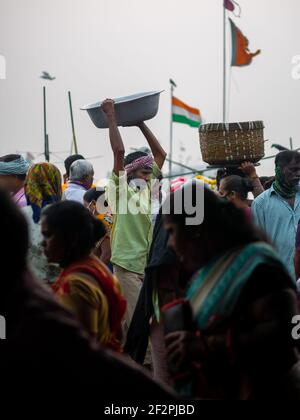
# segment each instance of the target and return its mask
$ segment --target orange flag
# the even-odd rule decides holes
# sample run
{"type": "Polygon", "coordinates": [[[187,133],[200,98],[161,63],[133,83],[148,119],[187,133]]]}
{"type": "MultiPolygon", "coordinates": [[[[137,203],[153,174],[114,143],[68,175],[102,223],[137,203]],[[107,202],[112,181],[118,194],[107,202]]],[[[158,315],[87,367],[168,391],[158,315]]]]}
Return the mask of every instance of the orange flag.
{"type": "Polygon", "coordinates": [[[257,50],[255,53],[251,53],[249,49],[249,40],[245,37],[241,31],[229,17],[231,25],[232,37],[232,57],[231,66],[237,66],[237,67],[250,65],[254,57],[255,57],[261,53],[261,50],[257,50]]]}

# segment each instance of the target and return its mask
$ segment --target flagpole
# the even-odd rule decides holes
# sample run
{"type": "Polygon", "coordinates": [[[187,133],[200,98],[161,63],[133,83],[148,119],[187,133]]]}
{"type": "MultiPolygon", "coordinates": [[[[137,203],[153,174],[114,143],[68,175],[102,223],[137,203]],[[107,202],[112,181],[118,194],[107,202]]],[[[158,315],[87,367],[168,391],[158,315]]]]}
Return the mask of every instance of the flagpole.
{"type": "Polygon", "coordinates": [[[47,162],[50,162],[50,156],[49,141],[49,136],[47,133],[46,138],[46,146],[45,151],[46,149],[46,153],[47,159],[46,157],[47,162]]]}
{"type": "MultiPolygon", "coordinates": [[[[75,154],[78,154],[78,149],[76,137],[75,132],[74,120],[73,115],[72,102],[71,97],[71,93],[72,92],[68,91],[69,104],[70,110],[71,123],[72,127],[73,140],[73,144],[75,152],[75,154]]],[[[72,148],[73,150],[73,147],[72,148]]]]}
{"type": "Polygon", "coordinates": [[[50,161],[49,144],[49,140],[47,132],[47,128],[46,109],[46,88],[44,85],[43,90],[43,100],[44,118],[44,151],[45,159],[48,163],[50,161]]]}
{"type": "Polygon", "coordinates": [[[223,1],[223,122],[226,123],[226,83],[227,79],[226,74],[226,50],[227,52],[226,43],[226,17],[227,17],[225,5],[223,1]]]}
{"type": "Polygon", "coordinates": [[[169,174],[171,177],[172,172],[172,168],[173,152],[173,100],[174,90],[177,86],[173,80],[171,78],[170,80],[170,84],[171,104],[171,109],[170,128],[170,140],[169,159],[169,174]]]}

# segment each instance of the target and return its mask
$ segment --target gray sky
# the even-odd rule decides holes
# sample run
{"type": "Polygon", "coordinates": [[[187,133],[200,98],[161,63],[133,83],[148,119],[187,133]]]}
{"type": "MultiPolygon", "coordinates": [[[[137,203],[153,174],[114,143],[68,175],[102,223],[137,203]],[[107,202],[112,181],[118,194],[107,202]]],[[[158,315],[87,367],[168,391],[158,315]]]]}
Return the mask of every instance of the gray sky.
{"type": "MultiPolygon", "coordinates": [[[[55,75],[58,79],[48,83],[48,127],[51,151],[66,151],[70,149],[71,137],[71,126],[68,112],[67,91],[72,90],[76,130],[80,152],[87,156],[103,155],[104,159],[92,160],[98,177],[104,177],[113,164],[106,130],[96,129],[80,106],[109,97],[121,96],[143,91],[166,89],[162,95],[159,114],[149,124],[167,150],[169,143],[170,100],[168,79],[172,77],[178,85],[175,95],[192,106],[200,108],[206,122],[220,122],[222,118],[222,0],[50,0],[0,0],[0,54],[5,56],[7,63],[7,80],[0,80],[0,154],[22,151],[43,152],[42,80],[38,77],[44,69],[55,75]]],[[[300,82],[292,79],[292,57],[300,54],[300,0],[240,0],[243,18],[234,20],[249,39],[251,50],[262,49],[262,54],[247,68],[232,68],[229,120],[233,121],[264,120],[266,127],[265,138],[288,146],[290,135],[294,138],[295,145],[300,147],[299,101],[300,82]]],[[[190,165],[200,163],[201,159],[197,130],[177,124],[174,128],[174,159],[181,159],[180,142],[187,149],[182,158],[184,162],[188,159],[190,165]]],[[[144,146],[144,141],[136,128],[122,129],[126,148],[144,146]]],[[[273,174],[273,161],[268,161],[260,167],[260,174],[273,174]]],[[[53,163],[66,157],[66,153],[53,156],[53,163]]],[[[266,154],[272,153],[267,142],[266,154]]]]}

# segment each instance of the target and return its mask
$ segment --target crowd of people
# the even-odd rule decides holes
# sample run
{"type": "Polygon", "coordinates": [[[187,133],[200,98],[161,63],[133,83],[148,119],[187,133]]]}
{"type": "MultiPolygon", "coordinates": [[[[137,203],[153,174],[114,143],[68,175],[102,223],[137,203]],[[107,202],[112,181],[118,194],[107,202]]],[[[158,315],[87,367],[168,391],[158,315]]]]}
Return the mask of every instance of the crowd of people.
{"type": "Polygon", "coordinates": [[[106,390],[97,398],[118,399],[154,399],[165,401],[176,399],[245,400],[281,399],[290,400],[300,399],[300,380],[299,343],[292,337],[293,317],[299,313],[297,281],[300,277],[300,153],[287,150],[278,154],[275,161],[275,177],[259,178],[253,163],[245,162],[239,167],[221,169],[217,175],[217,190],[213,191],[198,180],[175,179],[171,184],[166,200],[162,192],[162,170],[167,154],[151,130],[142,122],[137,124],[152,153],[138,151],[127,155],[115,116],[114,101],[106,100],[101,106],[107,117],[114,164],[109,182],[105,187],[94,185],[94,167],[81,154],[66,158],[64,178],[54,165],[48,162],[29,164],[21,155],[8,155],[0,158],[0,223],[5,246],[1,254],[0,313],[7,320],[7,337],[0,350],[5,356],[0,363],[0,375],[19,390],[23,387],[25,375],[32,375],[38,384],[45,384],[51,378],[57,381],[57,389],[75,389],[78,379],[96,388],[103,386],[106,390]],[[203,222],[196,224],[186,223],[197,211],[198,205],[204,210],[203,222]],[[194,204],[193,214],[183,204],[178,212],[178,202],[194,204]]]}

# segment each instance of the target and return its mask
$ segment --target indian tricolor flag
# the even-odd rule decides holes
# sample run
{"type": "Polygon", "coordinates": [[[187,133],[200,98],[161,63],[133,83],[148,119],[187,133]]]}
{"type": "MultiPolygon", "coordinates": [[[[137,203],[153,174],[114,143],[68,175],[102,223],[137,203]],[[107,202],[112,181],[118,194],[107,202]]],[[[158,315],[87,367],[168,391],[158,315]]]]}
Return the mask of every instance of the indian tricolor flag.
{"type": "Polygon", "coordinates": [[[185,104],[185,103],[173,96],[172,101],[172,108],[173,122],[175,122],[189,125],[189,126],[198,128],[201,124],[202,120],[201,119],[201,114],[199,109],[193,108],[185,104]]]}

